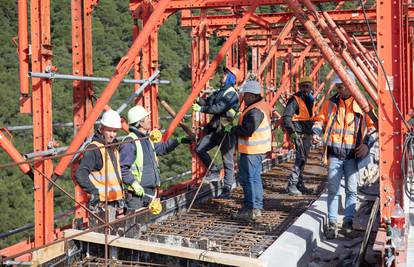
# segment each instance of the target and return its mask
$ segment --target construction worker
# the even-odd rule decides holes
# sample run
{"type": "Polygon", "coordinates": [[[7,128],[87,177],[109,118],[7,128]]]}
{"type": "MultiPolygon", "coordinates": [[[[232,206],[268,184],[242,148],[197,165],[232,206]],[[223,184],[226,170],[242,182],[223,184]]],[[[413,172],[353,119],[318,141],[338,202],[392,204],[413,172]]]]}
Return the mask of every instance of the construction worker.
{"type": "Polygon", "coordinates": [[[157,192],[160,185],[160,175],[157,156],[164,155],[172,151],[181,143],[191,144],[191,139],[183,136],[176,139],[170,139],[165,142],[153,142],[149,136],[151,128],[149,113],[144,107],[138,105],[132,108],[128,112],[128,121],[130,133],[123,141],[120,147],[120,163],[123,181],[127,189],[126,204],[128,209],[133,211],[142,207],[147,207],[154,199],[158,198],[157,192]]]}
{"type": "MultiPolygon", "coordinates": [[[[236,141],[236,137],[231,134],[224,134],[224,127],[228,125],[236,118],[239,111],[239,98],[236,87],[242,78],[242,73],[235,67],[229,69],[225,68],[224,74],[221,80],[221,88],[205,99],[199,99],[192,107],[194,111],[212,114],[212,118],[204,129],[205,134],[201,139],[196,148],[196,152],[207,169],[211,163],[211,158],[207,152],[222,143],[220,149],[224,167],[224,186],[220,198],[230,198],[230,195],[235,186],[234,171],[234,153],[236,141]]],[[[213,163],[210,169],[208,179],[214,180],[219,178],[219,167],[213,163]]]]}
{"type": "Polygon", "coordinates": [[[307,194],[312,193],[312,190],[305,187],[303,180],[303,172],[308,156],[312,139],[312,132],[313,120],[312,122],[314,100],[312,94],[312,78],[305,76],[300,78],[299,83],[299,91],[294,94],[289,100],[284,110],[283,117],[283,122],[284,128],[290,137],[291,141],[295,143],[296,152],[296,156],[291,176],[290,176],[287,187],[287,192],[291,195],[301,195],[302,193],[307,194]]]}
{"type": "MultiPolygon", "coordinates": [[[[319,114],[315,118],[315,123],[313,127],[313,143],[317,144],[323,141],[326,146],[325,153],[325,160],[328,160],[328,197],[327,201],[328,213],[328,224],[325,229],[325,234],[328,239],[336,238],[338,233],[337,224],[339,190],[342,176],[345,178],[345,208],[342,229],[345,235],[351,234],[353,229],[353,220],[356,207],[357,195],[357,184],[358,178],[357,159],[365,157],[369,152],[370,147],[375,143],[375,128],[373,123],[369,117],[365,114],[355,100],[351,93],[344,85],[340,78],[337,75],[333,81],[338,92],[328,100],[323,106],[319,114]],[[323,140],[321,139],[322,129],[325,129],[323,135],[323,140]]],[[[348,76],[355,81],[355,75],[349,70],[347,70],[348,76]]]]}
{"type": "Polygon", "coordinates": [[[261,211],[263,207],[263,187],[261,178],[262,166],[262,162],[267,152],[271,150],[271,109],[267,102],[261,96],[261,91],[260,84],[256,81],[247,81],[243,87],[242,91],[243,97],[246,107],[241,115],[238,126],[234,127],[228,126],[224,130],[238,136],[238,150],[240,154],[239,163],[239,181],[243,189],[244,195],[243,205],[236,215],[236,218],[244,220],[253,220],[258,219],[261,215],[261,211]]]}
{"type": "MultiPolygon", "coordinates": [[[[108,110],[102,116],[99,128],[94,135],[91,142],[88,146],[75,173],[75,179],[84,191],[89,194],[89,209],[102,215],[105,200],[109,201],[108,202],[109,221],[115,220],[116,210],[124,207],[124,199],[121,173],[119,163],[119,154],[117,146],[110,146],[117,141],[116,138],[117,132],[121,127],[121,120],[119,114],[113,110],[108,110]],[[105,189],[106,185],[107,178],[107,189],[105,189]]],[[[97,222],[94,217],[90,217],[90,222],[91,226],[97,222]]]]}

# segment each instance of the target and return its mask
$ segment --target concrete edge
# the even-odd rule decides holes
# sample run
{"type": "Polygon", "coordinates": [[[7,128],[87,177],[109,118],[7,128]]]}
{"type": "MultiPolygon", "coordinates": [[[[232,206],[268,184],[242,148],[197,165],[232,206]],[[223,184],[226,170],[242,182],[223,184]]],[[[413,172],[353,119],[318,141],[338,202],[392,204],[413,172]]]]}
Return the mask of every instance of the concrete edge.
{"type": "Polygon", "coordinates": [[[327,197],[327,193],[325,189],[320,197],[311,204],[308,208],[280,237],[259,256],[259,259],[265,262],[267,266],[276,266],[280,263],[283,263],[283,266],[301,266],[310,261],[310,257],[313,250],[316,246],[320,235],[323,231],[324,222],[326,221],[327,207],[326,203],[327,197]]]}

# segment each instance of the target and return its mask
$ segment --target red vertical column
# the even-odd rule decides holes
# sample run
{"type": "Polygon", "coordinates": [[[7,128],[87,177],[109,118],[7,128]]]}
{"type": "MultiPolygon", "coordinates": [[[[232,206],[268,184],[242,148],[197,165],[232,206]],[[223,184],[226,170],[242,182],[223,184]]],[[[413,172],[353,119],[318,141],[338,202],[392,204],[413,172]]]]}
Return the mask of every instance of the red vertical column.
{"type": "Polygon", "coordinates": [[[396,107],[393,102],[391,95],[392,93],[400,108],[403,101],[401,101],[402,83],[402,44],[401,40],[402,36],[402,0],[397,1],[382,1],[377,4],[377,40],[380,62],[383,62],[386,74],[384,74],[379,66],[378,80],[379,96],[378,114],[379,128],[380,154],[380,203],[381,219],[389,218],[397,202],[402,204],[402,183],[400,167],[402,136],[401,120],[396,107]],[[387,86],[386,79],[390,82],[390,87],[387,86]]]}
{"type": "MultiPolygon", "coordinates": [[[[72,75],[89,76],[93,74],[92,59],[92,18],[90,1],[73,0],[71,1],[72,27],[72,75]]],[[[76,134],[86,119],[88,114],[92,107],[90,96],[92,92],[92,82],[73,81],[73,114],[74,132],[76,134]]],[[[77,183],[75,183],[75,200],[86,205],[87,200],[87,196],[77,183]]],[[[84,209],[77,205],[75,207],[75,218],[87,218],[87,213],[84,209]]],[[[73,178],[74,173],[78,166],[78,162],[74,162],[71,169],[73,178]]],[[[89,134],[93,134],[93,129],[91,129],[89,134]]]]}
{"type": "MultiPolygon", "coordinates": [[[[52,241],[54,228],[53,189],[48,191],[48,183],[40,173],[42,173],[49,177],[51,176],[53,165],[51,159],[34,163],[34,214],[35,234],[34,239],[36,248],[52,241]]],[[[51,65],[52,53],[52,49],[50,37],[50,5],[49,0],[32,0],[30,4],[31,35],[32,67],[32,72],[44,72],[46,67],[51,65]]],[[[47,149],[53,138],[52,131],[52,102],[51,81],[46,79],[32,78],[32,99],[33,121],[33,148],[34,152],[42,151],[47,149]]]]}

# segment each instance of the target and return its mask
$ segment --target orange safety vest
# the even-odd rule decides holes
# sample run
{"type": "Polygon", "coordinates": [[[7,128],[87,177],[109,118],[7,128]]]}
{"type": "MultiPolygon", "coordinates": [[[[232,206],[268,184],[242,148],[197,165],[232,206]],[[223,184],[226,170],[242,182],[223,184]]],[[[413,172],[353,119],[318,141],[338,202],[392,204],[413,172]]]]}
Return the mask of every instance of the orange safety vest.
{"type": "Polygon", "coordinates": [[[98,189],[100,201],[105,201],[105,189],[106,183],[105,181],[107,177],[107,192],[108,202],[115,201],[119,200],[123,198],[123,194],[122,185],[120,184],[121,180],[120,176],[121,172],[119,162],[119,152],[115,149],[113,150],[114,152],[116,163],[117,165],[115,170],[115,168],[109,154],[106,150],[106,148],[102,146],[102,144],[96,141],[90,142],[98,147],[102,157],[103,165],[102,169],[98,171],[94,171],[89,174],[89,178],[93,185],[98,189]],[[104,156],[106,152],[106,157],[104,156]]]}
{"type": "Polygon", "coordinates": [[[312,120],[312,118],[309,113],[308,109],[305,102],[304,101],[301,97],[294,95],[293,95],[299,107],[299,114],[294,114],[292,117],[292,121],[308,121],[312,120]]]}
{"type": "Polygon", "coordinates": [[[262,154],[267,152],[271,150],[271,129],[270,112],[270,108],[267,102],[263,99],[248,107],[244,110],[240,118],[239,124],[242,124],[243,118],[251,109],[256,108],[260,110],[264,115],[264,117],[258,128],[256,129],[250,137],[238,137],[238,149],[240,153],[249,154],[262,154]]]}

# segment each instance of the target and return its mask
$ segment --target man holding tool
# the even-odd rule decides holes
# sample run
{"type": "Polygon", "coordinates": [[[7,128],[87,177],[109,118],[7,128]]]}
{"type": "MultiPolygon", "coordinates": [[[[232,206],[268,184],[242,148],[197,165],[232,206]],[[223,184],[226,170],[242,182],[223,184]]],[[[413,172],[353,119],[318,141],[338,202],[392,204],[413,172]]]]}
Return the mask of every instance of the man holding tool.
{"type": "Polygon", "coordinates": [[[300,90],[293,95],[288,102],[284,110],[283,117],[283,125],[289,136],[290,136],[291,142],[295,143],[296,153],[296,157],[290,178],[286,189],[289,195],[301,195],[302,193],[307,194],[312,193],[312,190],[306,188],[303,179],[303,172],[308,156],[311,144],[313,120],[312,121],[314,100],[312,94],[312,79],[308,76],[300,77],[299,84],[300,90]]]}

